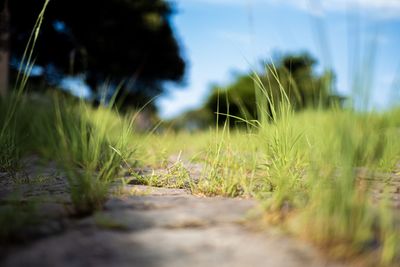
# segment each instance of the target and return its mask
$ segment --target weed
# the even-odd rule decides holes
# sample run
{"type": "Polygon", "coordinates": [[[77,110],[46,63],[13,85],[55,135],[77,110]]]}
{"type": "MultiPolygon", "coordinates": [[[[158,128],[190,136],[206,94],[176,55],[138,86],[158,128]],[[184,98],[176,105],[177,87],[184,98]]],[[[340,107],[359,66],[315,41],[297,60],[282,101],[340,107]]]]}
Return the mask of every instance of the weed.
{"type": "Polygon", "coordinates": [[[151,174],[146,176],[141,175],[133,173],[136,183],[151,186],[157,187],[174,188],[186,189],[191,188],[192,184],[192,180],[189,172],[181,161],[179,159],[175,163],[168,167],[164,170],[158,170],[160,171],[153,170],[151,174]]]}

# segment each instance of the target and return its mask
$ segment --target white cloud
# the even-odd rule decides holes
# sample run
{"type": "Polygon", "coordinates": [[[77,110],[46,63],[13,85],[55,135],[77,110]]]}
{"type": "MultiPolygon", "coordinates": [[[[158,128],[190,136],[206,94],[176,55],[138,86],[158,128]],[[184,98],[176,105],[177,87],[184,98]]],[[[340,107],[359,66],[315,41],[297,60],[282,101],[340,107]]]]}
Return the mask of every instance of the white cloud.
{"type": "Polygon", "coordinates": [[[318,0],[272,0],[275,4],[284,3],[284,2],[309,11],[313,13],[317,13],[320,14],[333,11],[345,12],[350,11],[354,11],[358,12],[360,11],[365,12],[372,16],[382,18],[389,18],[400,17],[400,0],[326,0],[322,1],[318,0]]]}
{"type": "Polygon", "coordinates": [[[316,15],[321,15],[327,12],[363,11],[375,17],[382,18],[400,18],[400,0],[175,0],[175,2],[182,3],[199,3],[212,5],[239,6],[253,6],[268,4],[283,5],[281,4],[290,5],[296,7],[316,15]]]}
{"type": "Polygon", "coordinates": [[[195,3],[200,3],[214,5],[246,5],[246,4],[255,2],[258,3],[265,2],[263,3],[268,3],[269,0],[175,0],[175,2],[195,3]]]}

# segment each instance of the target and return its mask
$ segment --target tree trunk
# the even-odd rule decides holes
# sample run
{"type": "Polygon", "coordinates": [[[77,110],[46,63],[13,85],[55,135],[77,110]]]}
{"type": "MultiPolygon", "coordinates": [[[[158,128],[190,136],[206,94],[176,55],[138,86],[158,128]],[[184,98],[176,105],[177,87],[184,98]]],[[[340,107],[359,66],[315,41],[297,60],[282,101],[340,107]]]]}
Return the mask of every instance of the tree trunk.
{"type": "Polygon", "coordinates": [[[0,96],[3,97],[7,94],[8,90],[9,82],[9,66],[10,48],[9,41],[10,35],[9,30],[10,16],[8,6],[8,0],[5,0],[2,6],[0,6],[1,10],[0,15],[0,96]]]}

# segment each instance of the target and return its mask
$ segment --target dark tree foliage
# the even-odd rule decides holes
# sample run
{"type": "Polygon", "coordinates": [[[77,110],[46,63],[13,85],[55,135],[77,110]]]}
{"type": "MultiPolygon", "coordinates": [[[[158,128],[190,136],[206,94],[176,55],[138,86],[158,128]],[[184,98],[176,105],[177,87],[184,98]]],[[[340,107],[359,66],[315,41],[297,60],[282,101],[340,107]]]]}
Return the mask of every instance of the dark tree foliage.
{"type": "Polygon", "coordinates": [[[235,81],[226,86],[213,86],[211,95],[206,103],[206,108],[215,114],[219,112],[219,122],[224,123],[227,117],[223,114],[230,114],[229,119],[232,126],[244,121],[233,118],[238,117],[248,120],[255,119],[260,119],[259,112],[264,112],[272,119],[271,107],[267,99],[266,93],[277,107],[285,95],[288,97],[291,107],[296,111],[303,110],[309,108],[328,108],[334,105],[341,105],[343,98],[334,94],[334,74],[330,71],[326,71],[321,74],[315,74],[314,69],[317,61],[307,53],[301,54],[289,54],[280,58],[273,64],[271,63],[264,67],[264,71],[257,74],[258,78],[258,82],[256,84],[254,74],[250,73],[238,76],[235,81]],[[259,107],[265,107],[266,110],[261,111],[259,107]]]}
{"type": "Polygon", "coordinates": [[[9,48],[9,38],[10,40],[9,31],[9,17],[8,0],[0,0],[0,97],[5,96],[8,90],[9,76],[8,78],[9,68],[9,57],[10,53],[9,48]]]}
{"type": "MultiPolygon", "coordinates": [[[[162,82],[167,81],[180,82],[184,74],[185,64],[181,56],[179,46],[171,28],[170,17],[173,11],[170,5],[163,0],[99,0],[95,1],[81,0],[52,0],[45,14],[45,18],[35,52],[36,58],[36,64],[45,68],[45,77],[47,81],[55,83],[66,75],[85,74],[87,83],[95,90],[99,84],[107,80],[117,83],[124,80],[126,89],[135,96],[140,95],[139,100],[147,99],[162,91],[162,82]]],[[[38,14],[43,6],[44,0],[10,0],[12,58],[17,61],[22,54],[38,14]]],[[[133,99],[127,102],[135,102],[133,99]]]]}

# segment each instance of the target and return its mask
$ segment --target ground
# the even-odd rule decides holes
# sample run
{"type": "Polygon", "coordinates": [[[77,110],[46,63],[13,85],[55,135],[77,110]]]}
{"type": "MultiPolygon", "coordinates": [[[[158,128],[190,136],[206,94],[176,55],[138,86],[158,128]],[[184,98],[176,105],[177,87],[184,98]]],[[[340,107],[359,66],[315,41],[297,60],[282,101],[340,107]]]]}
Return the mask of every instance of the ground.
{"type": "Polygon", "coordinates": [[[194,196],[184,189],[170,189],[126,184],[122,187],[115,187],[103,211],[84,217],[71,217],[71,202],[68,196],[68,188],[64,174],[57,170],[55,164],[47,164],[42,168],[38,158],[31,157],[24,161],[25,170],[13,175],[2,173],[0,196],[5,201],[5,195],[16,188],[20,189],[25,199],[36,199],[38,213],[41,220],[40,227],[26,226],[20,234],[20,242],[4,245],[0,253],[0,266],[7,266],[232,266],[344,266],[326,258],[321,251],[307,243],[291,237],[283,231],[273,227],[260,227],[260,209],[256,201],[251,199],[194,196]]]}

